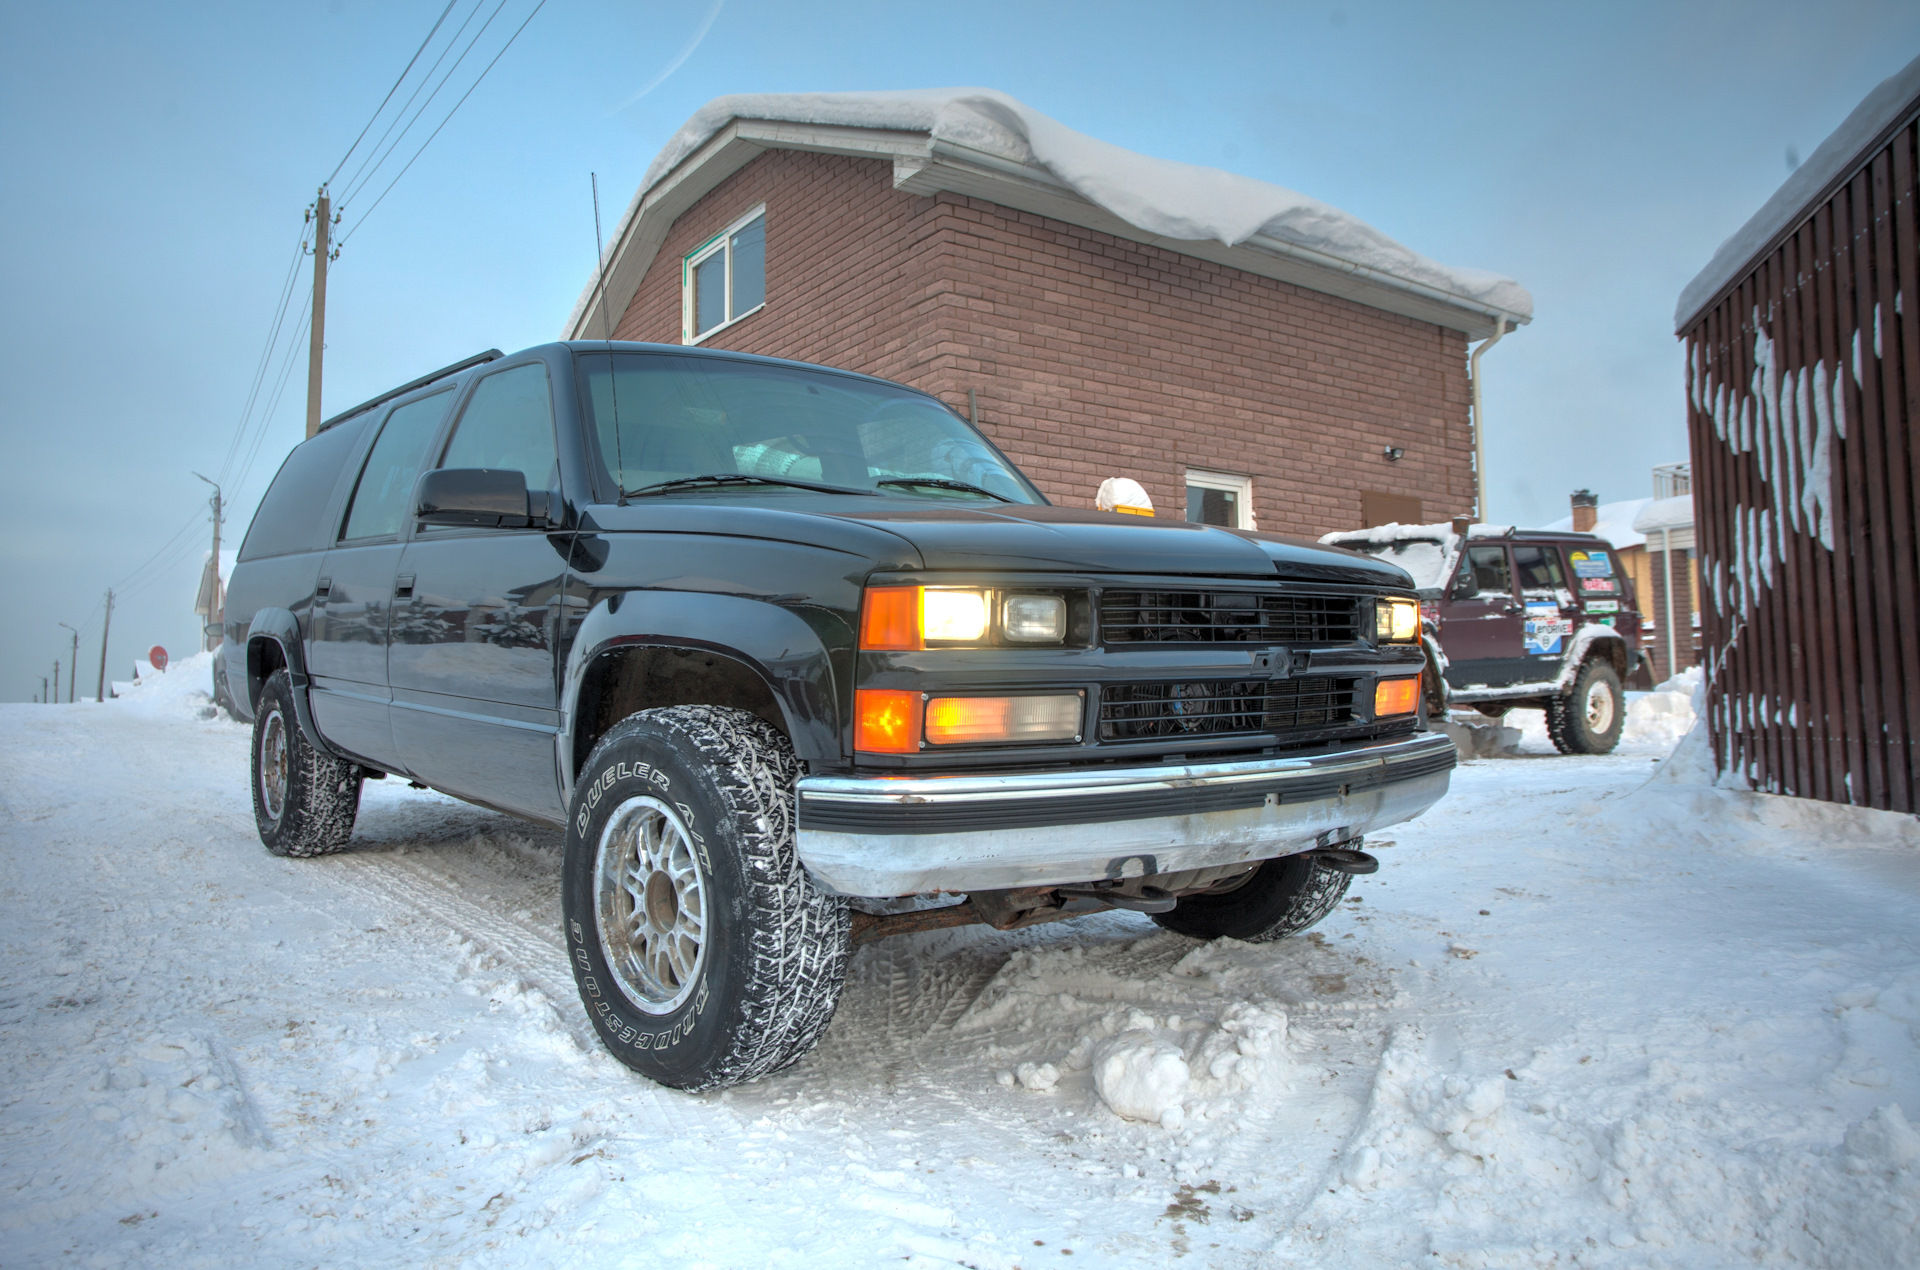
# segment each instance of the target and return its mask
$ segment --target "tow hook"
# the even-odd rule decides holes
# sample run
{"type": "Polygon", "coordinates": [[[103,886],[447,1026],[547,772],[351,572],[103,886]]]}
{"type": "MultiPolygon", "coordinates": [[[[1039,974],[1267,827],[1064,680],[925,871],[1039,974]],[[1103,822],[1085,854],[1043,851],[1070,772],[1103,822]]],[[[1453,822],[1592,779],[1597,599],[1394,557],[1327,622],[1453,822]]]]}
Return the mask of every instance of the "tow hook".
{"type": "Polygon", "coordinates": [[[1377,858],[1361,850],[1341,847],[1316,848],[1301,854],[1323,868],[1351,875],[1368,875],[1379,871],[1379,862],[1377,858]]]}
{"type": "Polygon", "coordinates": [[[1057,888],[1057,893],[1063,900],[1090,899],[1118,908],[1150,914],[1169,912],[1175,908],[1178,899],[1173,893],[1157,887],[1141,885],[1135,894],[1120,890],[1120,882],[1100,881],[1081,886],[1065,886],[1057,888]]]}

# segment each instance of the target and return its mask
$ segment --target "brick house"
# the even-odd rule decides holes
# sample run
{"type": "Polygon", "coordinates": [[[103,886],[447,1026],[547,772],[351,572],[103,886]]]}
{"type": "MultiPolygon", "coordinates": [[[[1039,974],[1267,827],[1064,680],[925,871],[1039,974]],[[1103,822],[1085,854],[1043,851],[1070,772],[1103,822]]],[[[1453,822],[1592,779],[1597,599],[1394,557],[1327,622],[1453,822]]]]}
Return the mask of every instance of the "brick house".
{"type": "Polygon", "coordinates": [[[564,336],[700,344],[834,365],[913,384],[968,414],[1059,504],[1090,507],[1102,478],[1129,475],[1145,486],[1159,513],[1308,536],[1375,523],[1440,519],[1476,506],[1467,345],[1531,320],[1531,298],[1514,282],[1427,261],[1335,209],[1250,178],[1131,154],[1081,136],[999,94],[961,89],[944,93],[719,98],[694,117],[656,161],[608,247],[602,280],[590,279],[564,336]]]}

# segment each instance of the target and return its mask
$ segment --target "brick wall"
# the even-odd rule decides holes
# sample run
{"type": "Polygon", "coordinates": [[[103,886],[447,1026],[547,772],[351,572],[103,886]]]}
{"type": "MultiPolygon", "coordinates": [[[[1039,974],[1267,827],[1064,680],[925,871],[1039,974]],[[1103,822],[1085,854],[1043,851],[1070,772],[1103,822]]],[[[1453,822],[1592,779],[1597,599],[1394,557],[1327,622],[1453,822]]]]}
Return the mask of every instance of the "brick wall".
{"type": "Polygon", "coordinates": [[[1191,467],[1253,477],[1256,519],[1263,530],[1310,535],[1360,526],[1363,489],[1420,498],[1429,521],[1468,511],[1473,498],[1464,334],[1258,276],[963,196],[916,197],[894,191],[890,162],[770,150],[733,175],[678,220],[616,330],[621,339],[679,342],[681,257],[757,203],[767,204],[767,308],[708,339],[708,345],[829,364],[894,379],[933,393],[965,412],[969,388],[977,392],[982,427],[1057,504],[1089,507],[1104,476],[1133,476],[1148,489],[1161,515],[1184,516],[1184,469],[1191,467]],[[1405,449],[1398,463],[1381,457],[1386,445],[1405,449]]]}

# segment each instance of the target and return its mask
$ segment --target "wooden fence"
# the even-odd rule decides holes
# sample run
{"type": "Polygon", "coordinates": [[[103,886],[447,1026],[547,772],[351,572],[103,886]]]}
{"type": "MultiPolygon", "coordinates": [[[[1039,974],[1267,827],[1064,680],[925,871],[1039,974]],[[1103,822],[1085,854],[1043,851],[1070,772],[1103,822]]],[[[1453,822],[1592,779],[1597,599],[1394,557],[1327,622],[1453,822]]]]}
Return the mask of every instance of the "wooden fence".
{"type": "Polygon", "coordinates": [[[1810,204],[1801,218],[1684,328],[1697,542],[1702,560],[1703,654],[1708,670],[1708,720],[1717,767],[1761,790],[1908,812],[1920,811],[1920,464],[1913,423],[1920,410],[1920,262],[1916,255],[1916,178],[1920,125],[1907,119],[1810,204]]]}

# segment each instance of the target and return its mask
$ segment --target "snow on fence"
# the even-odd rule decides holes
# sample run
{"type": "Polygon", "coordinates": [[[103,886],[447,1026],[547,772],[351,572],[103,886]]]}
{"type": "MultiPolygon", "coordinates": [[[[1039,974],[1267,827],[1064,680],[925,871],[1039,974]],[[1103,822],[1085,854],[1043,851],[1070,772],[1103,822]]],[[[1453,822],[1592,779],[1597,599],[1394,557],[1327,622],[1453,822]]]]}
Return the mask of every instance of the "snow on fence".
{"type": "Polygon", "coordinates": [[[1920,104],[1909,83],[1874,128],[1858,127],[1872,97],[1827,145],[1847,144],[1830,178],[1795,209],[1766,208],[1741,234],[1754,238],[1757,223],[1765,246],[1697,307],[1684,300],[1677,324],[1685,345],[1697,539],[1702,560],[1703,646],[1709,680],[1706,708],[1715,761],[1722,775],[1766,791],[1909,812],[1920,806],[1920,460],[1913,419],[1920,410],[1920,323],[1910,311],[1920,298],[1916,241],[1916,170],[1920,165],[1920,104]]]}

